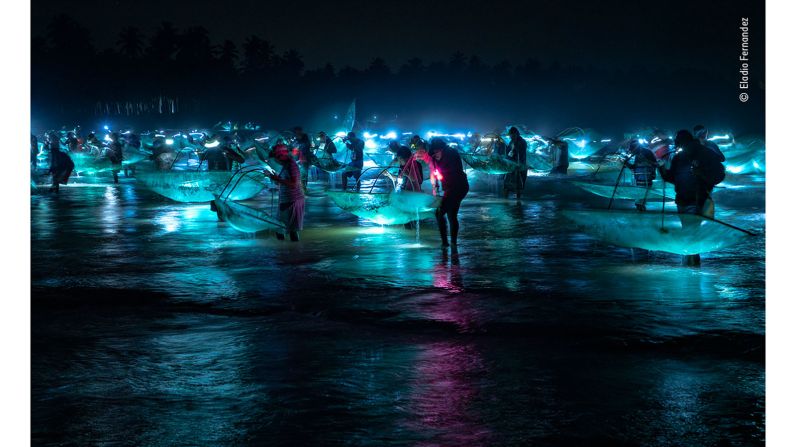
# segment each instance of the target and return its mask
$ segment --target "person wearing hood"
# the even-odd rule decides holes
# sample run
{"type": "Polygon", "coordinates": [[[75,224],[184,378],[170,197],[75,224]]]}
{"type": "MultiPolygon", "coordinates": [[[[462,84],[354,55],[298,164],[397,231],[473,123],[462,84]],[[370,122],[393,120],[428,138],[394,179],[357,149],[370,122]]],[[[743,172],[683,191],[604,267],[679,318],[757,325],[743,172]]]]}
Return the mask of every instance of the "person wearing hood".
{"type": "Polygon", "coordinates": [[[358,137],[354,132],[349,132],[343,141],[344,141],[348,150],[352,152],[349,165],[353,169],[347,171],[342,174],[342,189],[347,190],[348,177],[353,177],[356,181],[355,191],[360,191],[360,185],[359,180],[361,176],[364,161],[363,160],[364,141],[358,137]]]}

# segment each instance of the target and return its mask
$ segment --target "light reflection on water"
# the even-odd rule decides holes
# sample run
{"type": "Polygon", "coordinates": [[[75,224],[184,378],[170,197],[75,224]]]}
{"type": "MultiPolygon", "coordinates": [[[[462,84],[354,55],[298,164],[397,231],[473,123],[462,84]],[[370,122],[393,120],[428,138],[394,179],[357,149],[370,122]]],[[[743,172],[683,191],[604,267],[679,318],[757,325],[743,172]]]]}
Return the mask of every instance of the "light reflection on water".
{"type": "MultiPolygon", "coordinates": [[[[433,219],[423,221],[418,234],[401,226],[378,227],[341,212],[322,196],[309,197],[306,227],[298,244],[244,235],[219,222],[208,205],[171,203],[123,179],[120,185],[67,186],[56,196],[36,193],[32,196],[33,322],[33,436],[42,443],[66,439],[81,444],[124,442],[153,445],[192,444],[336,444],[487,445],[534,441],[541,445],[577,445],[590,441],[631,439],[646,445],[713,444],[724,438],[735,445],[760,444],[764,438],[764,372],[761,347],[764,334],[764,240],[752,240],[723,252],[704,255],[701,269],[681,268],[678,256],[605,246],[574,230],[559,215],[560,208],[599,207],[607,202],[568,191],[556,197],[542,190],[520,204],[473,191],[463,204],[459,252],[441,251],[433,219]]],[[[718,211],[735,223],[760,230],[764,228],[764,189],[748,187],[735,205],[724,190],[718,211]]]]}

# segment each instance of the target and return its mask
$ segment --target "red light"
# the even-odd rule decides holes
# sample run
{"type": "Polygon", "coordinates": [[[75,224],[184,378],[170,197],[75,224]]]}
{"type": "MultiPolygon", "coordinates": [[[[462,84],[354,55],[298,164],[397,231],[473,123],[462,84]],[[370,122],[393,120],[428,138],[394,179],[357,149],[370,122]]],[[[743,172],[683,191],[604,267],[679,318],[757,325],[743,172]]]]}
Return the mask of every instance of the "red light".
{"type": "Polygon", "coordinates": [[[435,170],[435,175],[437,179],[441,181],[443,178],[443,177],[438,170],[435,170]]]}

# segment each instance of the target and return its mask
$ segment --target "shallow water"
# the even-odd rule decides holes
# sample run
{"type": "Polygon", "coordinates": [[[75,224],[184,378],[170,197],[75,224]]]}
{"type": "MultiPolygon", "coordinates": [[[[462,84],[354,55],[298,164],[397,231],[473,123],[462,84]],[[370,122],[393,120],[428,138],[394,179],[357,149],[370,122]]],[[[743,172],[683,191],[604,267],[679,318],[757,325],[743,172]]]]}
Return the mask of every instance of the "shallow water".
{"type": "MultiPolygon", "coordinates": [[[[681,267],[680,256],[607,246],[581,233],[559,214],[560,209],[605,208],[608,201],[557,181],[528,181],[525,201],[519,204],[484,190],[471,192],[462,205],[459,251],[441,251],[434,220],[423,220],[420,231],[369,224],[339,210],[324,194],[322,182],[311,183],[301,243],[280,242],[267,235],[247,236],[218,221],[208,204],[182,204],[154,195],[130,178],[115,186],[99,178],[63,187],[58,195],[35,192],[31,197],[33,314],[32,416],[34,444],[225,445],[295,444],[504,445],[763,445],[764,434],[764,237],[751,238],[725,251],[702,255],[702,268],[681,267]]],[[[764,183],[757,178],[734,178],[737,187],[715,191],[719,217],[742,227],[764,231],[764,183]]],[[[268,208],[272,202],[267,189],[253,204],[268,208]]],[[[631,209],[630,200],[613,205],[631,209]]]]}

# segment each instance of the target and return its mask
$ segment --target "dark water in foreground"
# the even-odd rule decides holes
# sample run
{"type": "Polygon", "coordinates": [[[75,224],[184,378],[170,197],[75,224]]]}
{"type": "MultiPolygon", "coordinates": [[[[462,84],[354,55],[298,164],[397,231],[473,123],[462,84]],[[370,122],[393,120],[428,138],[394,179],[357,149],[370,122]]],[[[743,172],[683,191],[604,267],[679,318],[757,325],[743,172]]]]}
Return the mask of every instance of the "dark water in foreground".
{"type": "MultiPolygon", "coordinates": [[[[647,253],[603,245],[576,231],[558,215],[561,208],[604,207],[607,200],[548,184],[528,185],[532,195],[520,205],[487,193],[470,193],[462,208],[462,239],[458,253],[442,252],[432,220],[423,222],[418,243],[414,231],[369,225],[337,209],[314,184],[301,244],[246,236],[219,222],[207,205],[181,204],[162,199],[125,178],[120,186],[100,183],[64,187],[59,196],[35,193],[32,198],[32,426],[35,445],[458,445],[582,445],[737,446],[764,444],[764,239],[760,236],[723,252],[704,255],[701,269],[680,267],[679,256],[647,253]]],[[[716,194],[721,217],[747,228],[764,228],[764,186],[749,182],[746,188],[716,194]]]]}

